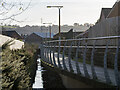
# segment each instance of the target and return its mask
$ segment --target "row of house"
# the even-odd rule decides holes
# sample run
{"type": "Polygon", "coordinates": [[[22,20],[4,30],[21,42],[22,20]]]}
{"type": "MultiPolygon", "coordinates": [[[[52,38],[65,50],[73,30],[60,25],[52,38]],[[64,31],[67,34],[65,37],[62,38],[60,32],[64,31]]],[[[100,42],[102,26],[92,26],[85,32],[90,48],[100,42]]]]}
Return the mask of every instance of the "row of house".
{"type": "MultiPolygon", "coordinates": [[[[28,35],[22,35],[21,33],[21,35],[15,31],[13,30],[14,31],[8,30],[10,31],[2,30],[2,34],[6,36],[7,36],[17,39],[22,40],[28,43],[32,43],[39,44],[43,41],[46,40],[55,40],[59,38],[59,33],[55,34],[55,36],[52,32],[51,35],[51,39],[50,37],[50,33],[46,33],[34,32],[32,34],[28,35]]],[[[67,32],[62,32],[60,33],[61,37],[61,39],[74,39],[75,37],[76,36],[83,33],[83,31],[79,32],[81,31],[77,32],[75,30],[71,29],[67,32]]]]}
{"type": "MultiPolygon", "coordinates": [[[[60,33],[61,39],[67,39],[82,38],[89,38],[94,37],[108,35],[106,34],[105,34],[106,32],[104,33],[105,30],[107,30],[103,27],[102,26],[101,23],[102,21],[102,23],[110,18],[119,17],[120,15],[120,10],[119,12],[120,5],[120,1],[118,0],[114,5],[112,8],[102,8],[101,12],[100,17],[96,24],[88,29],[89,30],[84,31],[80,31],[78,32],[72,29],[71,29],[67,32],[62,32],[60,33]],[[102,27],[102,29],[103,31],[100,30],[101,27],[102,27]],[[98,25],[99,26],[101,26],[99,29],[98,25]]],[[[50,36],[49,33],[44,33],[46,32],[42,33],[38,32],[34,32],[31,34],[25,37],[23,36],[25,35],[21,35],[19,34],[15,31],[7,31],[3,30],[2,33],[2,34],[13,38],[20,39],[24,40],[25,42],[32,43],[38,43],[44,40],[50,40],[50,36]]],[[[52,32],[51,34],[51,38],[54,40],[58,39],[59,37],[59,33],[55,34],[55,36],[52,32]]],[[[111,23],[114,24],[116,23],[111,23]]],[[[104,26],[106,26],[105,24],[104,26]]],[[[110,31],[107,32],[108,33],[110,31]]],[[[119,25],[119,22],[118,23],[119,25]]]]}
{"type": "MultiPolygon", "coordinates": [[[[14,31],[9,30],[11,31],[4,31],[3,29],[1,34],[7,36],[8,36],[15,39],[24,41],[28,43],[34,43],[38,44],[44,40],[49,40],[50,38],[50,37],[49,33],[45,33],[33,32],[32,34],[28,35],[27,34],[25,38],[23,35],[21,35],[15,31],[13,30],[14,31]]],[[[53,38],[53,33],[51,33],[51,38],[53,38]]]]}
{"type": "Polygon", "coordinates": [[[89,38],[98,37],[103,36],[101,37],[108,36],[120,35],[120,29],[119,31],[120,27],[120,9],[119,11],[120,7],[120,0],[117,0],[113,6],[112,8],[102,8],[101,11],[100,17],[94,26],[90,27],[89,29],[82,33],[76,36],[76,38],[84,38],[82,37],[89,38]],[[117,28],[117,32],[116,30],[115,28],[117,28]]]}
{"type": "MultiPolygon", "coordinates": [[[[71,29],[67,32],[62,32],[60,33],[61,39],[72,39],[76,38],[76,36],[84,32],[85,31],[79,31],[79,32],[75,30],[71,29]]],[[[59,37],[59,33],[56,34],[56,36],[55,34],[53,39],[58,39],[59,37]]]]}

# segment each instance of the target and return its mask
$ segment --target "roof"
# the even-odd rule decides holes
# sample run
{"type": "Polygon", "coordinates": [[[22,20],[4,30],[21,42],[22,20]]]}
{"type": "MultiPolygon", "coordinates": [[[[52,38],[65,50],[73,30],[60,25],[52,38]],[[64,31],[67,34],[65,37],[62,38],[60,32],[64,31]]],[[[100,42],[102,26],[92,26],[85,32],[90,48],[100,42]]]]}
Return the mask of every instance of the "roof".
{"type": "Polygon", "coordinates": [[[86,31],[76,36],[76,38],[78,38],[83,37],[88,35],[88,30],[86,30],[86,31]]]}
{"type": "MultiPolygon", "coordinates": [[[[36,32],[32,32],[35,34],[43,38],[50,38],[50,33],[44,33],[36,32]]],[[[54,34],[52,32],[51,34],[51,38],[53,38],[54,34]]]]}
{"type": "Polygon", "coordinates": [[[118,3],[120,0],[117,0],[118,3]]]}
{"type": "Polygon", "coordinates": [[[120,10],[119,12],[120,4],[120,0],[119,0],[113,5],[112,9],[107,17],[108,18],[116,17],[120,16],[120,10]]]}
{"type": "MultiPolygon", "coordinates": [[[[62,32],[60,33],[61,37],[65,37],[69,38],[77,35],[81,33],[83,33],[83,31],[79,31],[71,29],[67,32],[62,32]]],[[[58,38],[59,37],[59,33],[58,33],[54,35],[54,38],[58,38]]]]}
{"type": "MultiPolygon", "coordinates": [[[[68,32],[60,32],[60,35],[63,36],[68,32]]],[[[58,33],[54,35],[54,37],[58,37],[59,35],[59,33],[58,33]]]]}
{"type": "Polygon", "coordinates": [[[3,29],[2,34],[10,37],[22,39],[23,38],[19,35],[20,34],[15,31],[16,30],[10,31],[4,31],[3,29]],[[16,36],[17,34],[17,38],[16,36]]]}
{"type": "Polygon", "coordinates": [[[17,32],[13,30],[14,31],[4,31],[3,29],[2,34],[12,35],[10,34],[13,33],[17,33],[17,32]]]}
{"type": "Polygon", "coordinates": [[[100,17],[98,22],[102,21],[102,20],[106,19],[110,12],[111,12],[112,8],[102,8],[100,17]]]}
{"type": "Polygon", "coordinates": [[[105,17],[106,19],[108,15],[112,9],[113,8],[102,8],[102,11],[105,17]]]}

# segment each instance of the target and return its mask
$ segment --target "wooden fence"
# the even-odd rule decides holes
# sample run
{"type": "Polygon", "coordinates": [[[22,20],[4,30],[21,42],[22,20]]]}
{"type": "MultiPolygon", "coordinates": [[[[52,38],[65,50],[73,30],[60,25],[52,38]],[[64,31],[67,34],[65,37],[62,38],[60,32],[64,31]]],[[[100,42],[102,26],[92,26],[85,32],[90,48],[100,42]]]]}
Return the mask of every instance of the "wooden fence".
{"type": "MultiPolygon", "coordinates": [[[[120,36],[120,17],[112,17],[114,18],[109,18],[100,22],[88,30],[89,31],[88,34],[88,38],[102,37],[111,36],[120,36]]],[[[110,43],[108,44],[112,45],[116,45],[118,43],[118,39],[114,40],[110,40],[110,43]]],[[[98,42],[95,44],[100,45],[106,45],[106,41],[104,40],[105,41],[102,40],[98,42]]],[[[93,42],[89,42],[89,45],[93,44],[93,42]]]]}

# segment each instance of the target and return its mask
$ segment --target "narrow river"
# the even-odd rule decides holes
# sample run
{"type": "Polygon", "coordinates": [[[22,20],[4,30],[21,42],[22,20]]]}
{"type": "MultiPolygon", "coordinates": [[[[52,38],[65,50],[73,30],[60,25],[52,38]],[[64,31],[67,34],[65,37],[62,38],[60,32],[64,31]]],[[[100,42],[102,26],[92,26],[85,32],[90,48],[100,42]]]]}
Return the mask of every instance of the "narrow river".
{"type": "Polygon", "coordinates": [[[52,88],[60,88],[64,89],[62,88],[66,89],[65,88],[59,75],[55,72],[49,70],[45,67],[41,66],[40,58],[39,57],[37,61],[39,62],[38,65],[38,69],[36,70],[36,74],[35,81],[33,85],[33,90],[37,90],[41,89],[45,88],[43,89],[52,88]]]}

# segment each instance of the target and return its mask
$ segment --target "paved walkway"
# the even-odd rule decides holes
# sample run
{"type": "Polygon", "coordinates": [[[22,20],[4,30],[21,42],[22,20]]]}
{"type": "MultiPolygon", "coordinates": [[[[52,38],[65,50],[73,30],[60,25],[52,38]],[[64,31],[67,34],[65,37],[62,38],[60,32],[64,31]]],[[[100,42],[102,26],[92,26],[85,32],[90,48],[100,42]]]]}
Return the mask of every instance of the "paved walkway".
{"type": "MultiPolygon", "coordinates": [[[[97,75],[97,78],[102,82],[106,82],[104,73],[104,69],[101,67],[95,66],[95,71],[97,75]]],[[[113,85],[116,85],[115,77],[114,70],[112,69],[108,69],[108,71],[111,81],[113,85]]],[[[85,76],[83,67],[83,63],[78,62],[80,70],[83,76],[85,76]]],[[[92,76],[91,65],[87,64],[86,64],[88,72],[91,78],[92,78],[92,76]]],[[[77,73],[75,61],[71,60],[72,68],[73,66],[74,73],[77,73]]],[[[69,58],[65,56],[65,63],[68,70],[70,71],[69,66],[68,59],[69,58]]],[[[65,69],[63,67],[62,60],[62,56],[60,53],[59,58],[60,56],[60,62],[63,69],[65,69]]],[[[55,53],[55,60],[57,65],[58,65],[57,60],[58,62],[57,57],[57,53],[55,53]]],[[[52,58],[52,62],[53,60],[53,54],[51,56],[52,58]]],[[[120,71],[119,74],[120,76],[120,71]]]]}
{"type": "Polygon", "coordinates": [[[40,65],[40,59],[38,59],[37,62],[39,62],[38,66],[38,70],[36,71],[35,84],[34,82],[32,89],[33,87],[33,90],[36,90],[34,89],[38,90],[41,88],[43,88],[43,84],[42,75],[41,77],[42,73],[41,73],[42,67],[40,65]]]}

